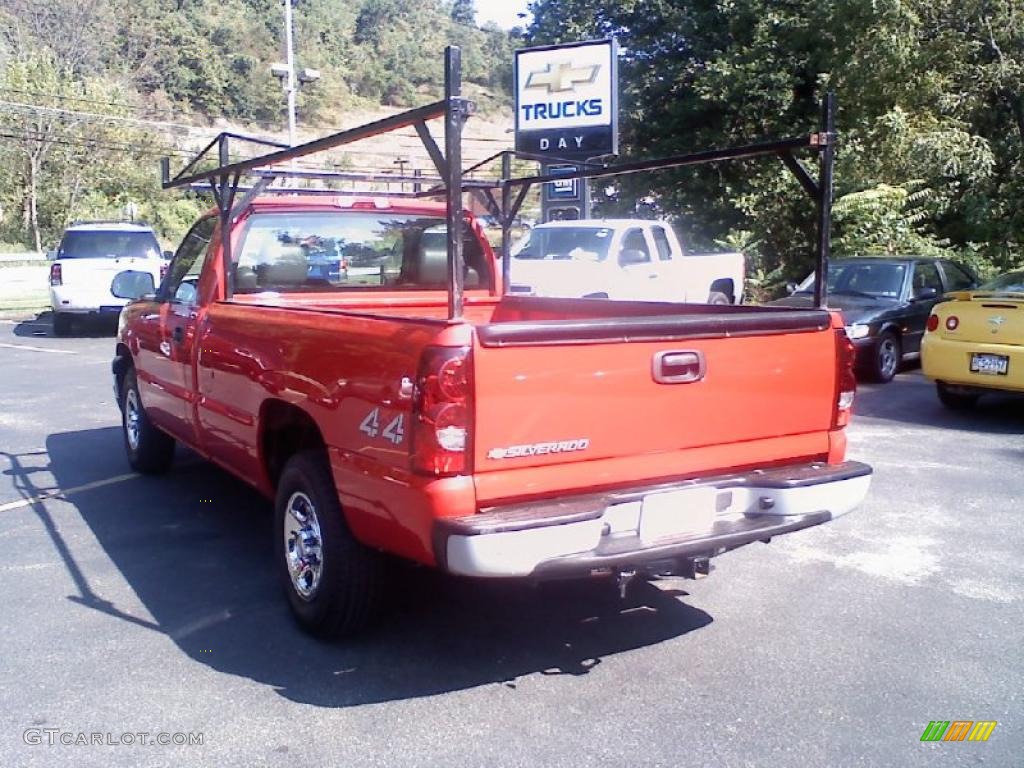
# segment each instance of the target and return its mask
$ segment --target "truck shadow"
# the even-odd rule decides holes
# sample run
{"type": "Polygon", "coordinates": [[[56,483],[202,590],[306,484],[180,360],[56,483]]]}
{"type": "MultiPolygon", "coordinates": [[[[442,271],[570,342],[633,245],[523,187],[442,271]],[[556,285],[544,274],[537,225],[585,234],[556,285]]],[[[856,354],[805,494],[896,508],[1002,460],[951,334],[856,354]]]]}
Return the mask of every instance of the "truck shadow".
{"type": "Polygon", "coordinates": [[[998,392],[984,395],[973,409],[962,411],[949,410],[938,401],[934,385],[917,369],[902,372],[889,384],[859,383],[854,408],[854,426],[860,418],[884,420],[937,428],[997,434],[1021,434],[1024,430],[1024,397],[998,392]]]}
{"type": "MultiPolygon", "coordinates": [[[[73,337],[96,338],[108,338],[116,336],[117,326],[117,317],[75,317],[69,336],[73,337]]],[[[13,335],[28,338],[53,337],[53,315],[51,311],[42,311],[32,318],[19,321],[14,327],[13,335]]]]}
{"type": "MultiPolygon", "coordinates": [[[[524,675],[592,675],[606,657],[660,642],[708,625],[713,618],[677,599],[686,593],[637,583],[623,602],[609,583],[564,583],[535,587],[521,583],[479,583],[446,576],[426,568],[396,567],[393,604],[376,629],[353,641],[326,644],[306,636],[292,621],[272,568],[271,504],[246,486],[200,459],[180,452],[174,469],[166,477],[133,479],[71,495],[71,502],[153,620],[138,616],[106,600],[48,516],[43,503],[34,506],[79,591],[68,600],[166,635],[196,662],[268,685],[290,700],[327,707],[341,707],[425,696],[490,684],[513,690],[524,675]]],[[[57,488],[83,483],[82,456],[117,457],[123,463],[120,430],[107,428],[51,435],[46,443],[57,488]]],[[[27,498],[45,490],[34,488],[31,473],[12,461],[16,484],[27,498]]],[[[103,458],[104,471],[114,468],[103,458]]]]}

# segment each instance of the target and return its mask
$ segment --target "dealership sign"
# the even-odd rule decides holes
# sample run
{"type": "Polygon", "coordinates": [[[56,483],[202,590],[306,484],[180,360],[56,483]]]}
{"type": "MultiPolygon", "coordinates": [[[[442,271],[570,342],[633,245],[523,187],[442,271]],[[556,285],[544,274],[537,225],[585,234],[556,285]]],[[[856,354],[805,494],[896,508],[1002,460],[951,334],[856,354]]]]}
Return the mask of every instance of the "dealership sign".
{"type": "MultiPolygon", "coordinates": [[[[562,179],[545,183],[545,202],[580,202],[580,187],[579,180],[575,178],[562,179]]],[[[543,171],[547,175],[571,174],[580,169],[574,165],[547,165],[543,171]]]]}
{"type": "Polygon", "coordinates": [[[582,159],[617,153],[617,47],[614,39],[517,50],[515,59],[516,129],[516,149],[522,152],[559,158],[582,159]]]}

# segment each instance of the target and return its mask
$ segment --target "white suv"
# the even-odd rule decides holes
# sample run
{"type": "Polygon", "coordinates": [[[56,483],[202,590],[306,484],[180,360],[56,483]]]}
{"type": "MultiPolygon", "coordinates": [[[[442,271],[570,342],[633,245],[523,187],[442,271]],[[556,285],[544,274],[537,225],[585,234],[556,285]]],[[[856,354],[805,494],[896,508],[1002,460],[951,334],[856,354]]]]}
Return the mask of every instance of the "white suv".
{"type": "Polygon", "coordinates": [[[112,295],[111,284],[116,275],[127,270],[149,273],[152,277],[154,286],[158,286],[167,268],[168,261],[162,252],[154,232],[148,225],[120,222],[96,222],[92,223],[78,223],[66,229],[59,247],[53,256],[49,280],[54,333],[60,337],[70,333],[73,316],[100,315],[116,316],[128,301],[112,295]]]}

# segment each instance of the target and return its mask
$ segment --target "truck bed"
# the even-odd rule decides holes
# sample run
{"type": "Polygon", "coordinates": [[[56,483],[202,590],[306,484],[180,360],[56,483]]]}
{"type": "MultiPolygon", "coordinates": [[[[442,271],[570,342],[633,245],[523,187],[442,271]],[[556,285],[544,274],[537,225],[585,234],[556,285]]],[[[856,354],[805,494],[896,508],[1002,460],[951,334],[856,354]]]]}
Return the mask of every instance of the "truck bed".
{"type": "Polygon", "coordinates": [[[836,388],[834,319],[826,311],[744,306],[716,306],[521,297],[492,298],[467,294],[464,323],[448,323],[445,294],[431,295],[306,295],[301,298],[246,296],[212,304],[198,330],[197,416],[203,451],[245,479],[265,478],[260,462],[260,426],[268,401],[289,403],[308,412],[319,426],[331,453],[337,487],[352,528],[364,541],[424,562],[433,562],[431,535],[436,518],[463,515],[497,504],[795,462],[841,460],[845,444],[842,432],[831,427],[836,388]],[[375,409],[380,430],[400,416],[411,423],[413,403],[399,391],[402,380],[414,380],[424,348],[438,346],[471,348],[473,377],[472,454],[468,472],[457,477],[425,478],[410,469],[409,446],[369,434],[365,421],[375,409]],[[701,355],[706,365],[701,381],[667,385],[652,380],[652,358],[661,352],[688,351],[701,355]],[[570,451],[556,448],[569,440],[585,447],[570,451]]]}

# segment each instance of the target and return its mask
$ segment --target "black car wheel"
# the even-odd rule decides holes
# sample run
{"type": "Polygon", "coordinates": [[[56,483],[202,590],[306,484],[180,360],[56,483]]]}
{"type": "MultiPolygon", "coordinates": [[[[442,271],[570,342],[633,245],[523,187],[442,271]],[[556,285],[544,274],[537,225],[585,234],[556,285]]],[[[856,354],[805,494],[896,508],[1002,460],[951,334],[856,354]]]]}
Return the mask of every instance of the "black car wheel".
{"type": "Polygon", "coordinates": [[[980,396],[978,394],[970,393],[954,392],[945,384],[941,382],[937,382],[936,387],[938,399],[946,408],[959,411],[972,409],[975,406],[980,396]]]}
{"type": "Polygon", "coordinates": [[[131,467],[137,471],[146,474],[159,474],[168,470],[173,462],[175,443],[173,438],[161,431],[150,422],[139,393],[137,378],[134,368],[129,368],[125,374],[121,389],[122,428],[125,450],[131,467]]]}
{"type": "Polygon", "coordinates": [[[902,359],[902,349],[899,337],[890,330],[880,335],[875,345],[873,358],[870,370],[871,379],[879,383],[886,383],[891,381],[899,369],[902,359]]]}
{"type": "Polygon", "coordinates": [[[386,566],[382,555],[360,544],[348,529],[326,457],[314,450],[295,454],[285,465],[278,484],[275,507],[276,528],[279,537],[275,547],[278,573],[293,613],[302,627],[312,634],[323,638],[337,638],[358,633],[377,615],[383,601],[386,578],[386,566]]]}

